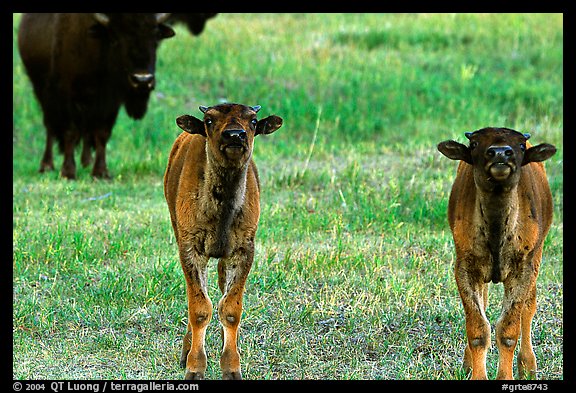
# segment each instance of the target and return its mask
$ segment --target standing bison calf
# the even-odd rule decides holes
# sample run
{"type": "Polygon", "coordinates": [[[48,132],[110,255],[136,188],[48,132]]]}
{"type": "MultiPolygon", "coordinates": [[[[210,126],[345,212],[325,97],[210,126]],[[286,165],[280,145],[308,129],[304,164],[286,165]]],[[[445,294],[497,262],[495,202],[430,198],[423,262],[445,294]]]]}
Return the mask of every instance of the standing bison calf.
{"type": "Polygon", "coordinates": [[[536,361],[531,342],[531,323],[536,310],[536,281],[541,261],[543,243],[552,222],[553,209],[551,193],[542,162],[556,153],[556,148],[550,144],[530,145],[526,140],[531,136],[506,128],[485,128],[465,134],[470,142],[469,147],[454,141],[443,141],[438,146],[438,150],[452,160],[461,160],[449,199],[448,216],[456,251],[455,278],[465,312],[467,341],[463,363],[465,369],[472,372],[471,379],[487,379],[486,366],[486,357],[490,344],[490,325],[485,313],[488,302],[488,282],[504,283],[504,294],[501,315],[496,325],[496,342],[499,353],[498,379],[512,379],[513,358],[517,342],[521,339],[517,362],[519,377],[535,377],[536,361]]]}
{"type": "Polygon", "coordinates": [[[251,107],[237,104],[222,104],[212,107],[199,107],[204,114],[203,121],[188,115],[179,116],[176,121],[178,126],[185,131],[178,136],[172,148],[164,178],[164,190],[187,287],[188,311],[188,323],[180,360],[181,366],[186,368],[185,379],[204,379],[207,361],[204,345],[206,329],[212,317],[212,305],[207,292],[207,265],[210,257],[218,258],[218,285],[223,295],[218,304],[218,314],[223,333],[223,350],[220,360],[223,379],[241,379],[240,358],[237,347],[238,331],[242,310],[242,302],[245,283],[254,258],[254,241],[260,214],[259,194],[260,190],[257,168],[252,158],[254,136],[261,134],[270,134],[282,126],[282,118],[273,115],[257,121],[257,116],[260,106],[251,107]]]}

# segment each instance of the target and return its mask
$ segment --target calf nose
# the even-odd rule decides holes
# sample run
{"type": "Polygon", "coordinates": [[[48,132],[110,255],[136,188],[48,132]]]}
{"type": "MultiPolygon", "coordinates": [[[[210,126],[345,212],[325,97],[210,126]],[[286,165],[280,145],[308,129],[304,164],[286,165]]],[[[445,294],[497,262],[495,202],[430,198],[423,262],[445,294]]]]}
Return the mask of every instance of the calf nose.
{"type": "Polygon", "coordinates": [[[225,130],[222,134],[224,141],[228,142],[232,142],[236,141],[238,142],[242,142],[246,140],[247,135],[246,131],[242,129],[237,130],[231,129],[233,130],[225,130]]]}
{"type": "Polygon", "coordinates": [[[154,87],[155,79],[154,75],[150,73],[134,73],[129,75],[129,80],[131,84],[134,88],[146,88],[151,89],[154,87]]]}
{"type": "Polygon", "coordinates": [[[494,158],[498,157],[507,158],[511,157],[513,154],[513,149],[509,146],[492,146],[487,149],[486,154],[487,158],[494,158]]]}

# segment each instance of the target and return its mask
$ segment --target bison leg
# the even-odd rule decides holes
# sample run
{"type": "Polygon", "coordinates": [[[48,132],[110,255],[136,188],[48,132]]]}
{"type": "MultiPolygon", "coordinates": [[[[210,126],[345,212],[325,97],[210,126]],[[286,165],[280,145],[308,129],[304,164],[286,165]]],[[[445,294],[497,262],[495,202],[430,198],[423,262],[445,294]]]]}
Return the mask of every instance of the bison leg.
{"type": "Polygon", "coordinates": [[[204,379],[207,363],[207,359],[205,349],[205,333],[212,316],[212,304],[208,296],[206,285],[206,270],[208,259],[198,256],[191,258],[181,259],[186,280],[187,288],[188,312],[188,325],[182,348],[181,363],[185,357],[185,364],[186,370],[185,379],[204,379]]]}
{"type": "Polygon", "coordinates": [[[518,379],[527,378],[532,379],[536,378],[536,369],[537,371],[536,358],[532,347],[531,336],[531,323],[536,311],[536,286],[534,282],[524,306],[521,316],[521,340],[520,349],[518,355],[518,379]]]}
{"type": "MultiPolygon", "coordinates": [[[[472,354],[469,345],[467,344],[465,348],[465,351],[463,359],[463,367],[466,373],[468,374],[472,372],[472,354]]],[[[488,285],[484,285],[482,294],[483,306],[484,313],[485,313],[488,306],[488,290],[489,286],[488,285]]]]}
{"type": "Polygon", "coordinates": [[[223,351],[220,360],[220,364],[223,379],[242,379],[240,361],[240,355],[238,351],[238,333],[242,311],[242,302],[246,280],[253,260],[253,248],[251,251],[239,252],[228,258],[221,258],[218,264],[219,286],[223,294],[218,306],[218,313],[223,335],[223,351]]]}
{"type": "Polygon", "coordinates": [[[457,263],[456,274],[456,280],[465,313],[466,325],[467,345],[465,351],[463,365],[466,370],[472,370],[471,379],[487,379],[486,366],[486,357],[488,349],[490,346],[490,326],[487,318],[485,314],[486,303],[485,299],[487,292],[486,284],[476,282],[470,275],[468,270],[457,263]]]}
{"type": "Polygon", "coordinates": [[[74,150],[78,142],[78,136],[76,132],[71,132],[67,133],[62,142],[63,146],[62,151],[63,151],[64,159],[61,171],[61,175],[66,178],[71,180],[76,179],[76,165],[74,155],[74,150]]]}
{"type": "MultiPolygon", "coordinates": [[[[43,116],[43,123],[46,130],[46,143],[44,153],[40,165],[39,173],[43,173],[55,169],[53,159],[53,145],[56,134],[54,130],[65,130],[71,127],[56,114],[54,116],[53,113],[57,113],[54,109],[44,104],[47,102],[51,102],[51,100],[38,99],[42,106],[43,116]]],[[[40,98],[42,94],[42,90],[36,91],[36,95],[40,98]]],[[[64,147],[61,140],[59,139],[59,146],[62,151],[64,147]]]]}
{"type": "Polygon", "coordinates": [[[526,275],[531,277],[529,288],[521,315],[521,339],[520,348],[517,361],[518,367],[518,378],[536,378],[537,364],[531,341],[531,328],[532,320],[536,312],[537,301],[536,298],[536,281],[542,257],[542,245],[534,250],[533,262],[527,266],[533,266],[534,270],[528,269],[526,275]]]}
{"type": "Polygon", "coordinates": [[[191,326],[190,321],[187,325],[187,330],[183,340],[181,355],[180,360],[180,367],[184,369],[186,368],[187,356],[191,347],[192,337],[191,326]]]}
{"type": "Polygon", "coordinates": [[[505,284],[504,302],[502,314],[496,325],[496,340],[499,353],[499,362],[497,375],[497,379],[513,379],[512,373],[514,352],[520,335],[520,319],[524,301],[519,299],[513,300],[512,297],[516,297],[512,294],[516,289],[505,284]]]}
{"type": "Polygon", "coordinates": [[[111,134],[111,129],[106,128],[100,129],[94,133],[95,160],[92,172],[92,176],[96,178],[101,178],[110,179],[111,177],[108,171],[106,161],[106,148],[107,142],[111,134]]]}
{"type": "Polygon", "coordinates": [[[84,168],[88,167],[91,164],[92,160],[91,148],[92,144],[89,137],[88,136],[84,136],[83,141],[83,146],[81,156],[81,163],[84,168]]]}
{"type": "Polygon", "coordinates": [[[46,137],[47,135],[45,150],[41,162],[39,172],[44,173],[45,171],[49,171],[54,170],[53,155],[53,142],[54,138],[51,131],[47,130],[46,137]]]}
{"type": "MultiPolygon", "coordinates": [[[[535,307],[535,299],[532,299],[533,306],[530,305],[531,288],[535,285],[536,278],[530,265],[517,275],[509,276],[504,282],[504,296],[502,309],[502,313],[496,325],[496,336],[499,355],[499,364],[498,368],[497,379],[513,379],[513,362],[514,352],[520,336],[521,330],[521,319],[525,314],[526,319],[525,324],[531,322],[532,314],[532,308],[526,307],[535,307]]],[[[527,350],[531,350],[531,344],[526,348],[524,348],[523,355],[527,355],[527,350]]],[[[530,341],[529,330],[528,335],[525,339],[530,341]]],[[[533,293],[535,297],[535,289],[533,293]]]]}

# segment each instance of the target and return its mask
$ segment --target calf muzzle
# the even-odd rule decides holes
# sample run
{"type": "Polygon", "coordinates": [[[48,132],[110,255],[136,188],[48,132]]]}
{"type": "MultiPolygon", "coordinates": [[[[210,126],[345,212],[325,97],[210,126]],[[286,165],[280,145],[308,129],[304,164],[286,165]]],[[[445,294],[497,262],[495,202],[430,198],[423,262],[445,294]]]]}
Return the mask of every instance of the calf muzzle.
{"type": "Polygon", "coordinates": [[[220,149],[225,153],[228,159],[236,160],[240,159],[248,148],[247,139],[247,134],[245,130],[241,129],[230,129],[222,132],[221,137],[221,145],[220,149]]]}
{"type": "Polygon", "coordinates": [[[488,169],[490,176],[495,180],[499,181],[509,178],[515,167],[514,156],[514,152],[511,147],[506,145],[507,146],[491,146],[486,150],[485,157],[489,160],[488,169]]]}
{"type": "Polygon", "coordinates": [[[233,129],[231,130],[225,130],[222,134],[222,139],[224,143],[229,144],[238,144],[243,145],[246,140],[247,136],[247,134],[245,130],[241,129],[233,129]]]}

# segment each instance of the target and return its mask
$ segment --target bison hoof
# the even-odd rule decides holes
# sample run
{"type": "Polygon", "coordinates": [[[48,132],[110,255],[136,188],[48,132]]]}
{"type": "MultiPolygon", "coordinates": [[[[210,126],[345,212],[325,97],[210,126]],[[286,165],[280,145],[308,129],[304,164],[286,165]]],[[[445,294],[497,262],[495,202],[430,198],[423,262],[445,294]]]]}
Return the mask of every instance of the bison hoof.
{"type": "Polygon", "coordinates": [[[93,172],[92,174],[93,178],[97,179],[101,179],[108,180],[112,179],[111,175],[110,174],[106,169],[105,171],[97,172],[93,172]]]}
{"type": "Polygon", "coordinates": [[[76,175],[73,171],[72,173],[66,172],[61,172],[61,176],[66,179],[71,180],[76,180],[76,175]]]}
{"type": "Polygon", "coordinates": [[[54,166],[53,163],[41,163],[41,165],[39,171],[41,173],[43,173],[47,171],[51,171],[54,170],[54,166]]]}
{"type": "Polygon", "coordinates": [[[240,380],[242,379],[241,372],[239,371],[223,371],[222,378],[224,380],[240,380]]]}
{"type": "Polygon", "coordinates": [[[193,372],[187,371],[185,375],[185,380],[203,380],[204,378],[204,373],[202,372],[193,372]]]}

